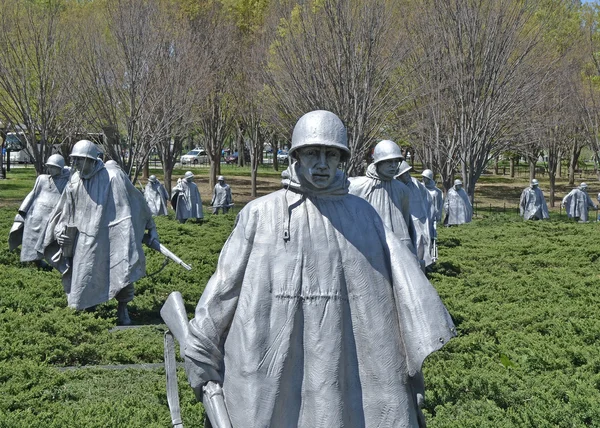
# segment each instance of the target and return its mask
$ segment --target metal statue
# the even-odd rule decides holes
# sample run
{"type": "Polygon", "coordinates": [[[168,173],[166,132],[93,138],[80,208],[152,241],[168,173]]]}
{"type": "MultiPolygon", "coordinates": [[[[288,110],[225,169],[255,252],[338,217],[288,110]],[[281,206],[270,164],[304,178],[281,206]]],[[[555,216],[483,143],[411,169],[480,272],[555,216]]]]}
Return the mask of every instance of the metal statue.
{"type": "Polygon", "coordinates": [[[386,226],[390,229],[414,251],[410,233],[411,218],[409,206],[409,192],[406,186],[394,178],[397,172],[398,164],[403,158],[400,148],[394,141],[385,140],[380,142],[375,146],[373,158],[374,162],[367,167],[366,176],[350,178],[349,192],[366,200],[375,208],[386,226]]]}
{"type": "Polygon", "coordinates": [[[590,196],[588,195],[587,190],[588,185],[583,181],[578,187],[573,190],[562,199],[562,206],[565,207],[568,217],[583,223],[588,222],[588,209],[591,208],[597,211],[597,207],[593,202],[590,196]]]}
{"type": "Polygon", "coordinates": [[[348,181],[338,165],[349,157],[346,128],[335,114],[325,111],[313,111],[300,118],[294,129],[289,153],[291,165],[282,174],[283,189],[250,202],[239,213],[235,227],[221,252],[216,271],[207,284],[191,321],[185,347],[186,369],[191,386],[205,402],[211,398],[207,385],[221,385],[227,418],[232,427],[377,427],[384,428],[418,426],[424,419],[419,407],[424,395],[424,384],[421,372],[423,360],[455,335],[449,314],[412,253],[383,222],[373,207],[366,201],[348,193],[348,181]]]}
{"type": "Polygon", "coordinates": [[[431,218],[430,227],[432,240],[431,247],[431,252],[433,261],[436,261],[438,257],[437,244],[437,227],[440,223],[441,225],[443,205],[443,193],[440,189],[436,187],[434,177],[433,171],[429,169],[422,170],[422,182],[429,193],[431,198],[430,210],[430,220],[431,218]]]}
{"type": "Polygon", "coordinates": [[[463,185],[462,181],[458,179],[454,181],[454,186],[448,190],[444,204],[444,209],[445,213],[444,224],[446,226],[453,226],[471,222],[473,213],[472,205],[468,196],[462,186],[463,185]]]}
{"type": "Polygon", "coordinates": [[[218,176],[216,185],[213,190],[213,196],[211,201],[211,205],[213,209],[213,214],[218,214],[220,208],[224,214],[226,214],[230,208],[233,204],[231,190],[229,185],[225,183],[225,180],[223,176],[218,176]]]}
{"type": "Polygon", "coordinates": [[[416,250],[417,257],[423,267],[430,266],[434,261],[432,257],[432,235],[433,225],[431,225],[431,197],[428,191],[423,184],[409,175],[412,168],[404,159],[399,165],[396,178],[402,182],[407,188],[409,192],[409,205],[412,221],[411,223],[412,227],[413,244],[416,250]]]}
{"type": "Polygon", "coordinates": [[[149,178],[144,191],[144,196],[153,216],[164,216],[168,215],[167,202],[168,198],[168,194],[165,188],[156,177],[155,175],[151,175],[149,178]]]}
{"type": "Polygon", "coordinates": [[[524,189],[521,195],[519,209],[520,207],[520,216],[527,220],[536,220],[549,219],[549,212],[543,193],[539,187],[539,182],[537,179],[533,179],[530,186],[524,189]]]}
{"type": "Polygon", "coordinates": [[[79,310],[93,307],[114,297],[118,302],[118,322],[124,326],[131,323],[126,304],[133,299],[134,292],[133,283],[145,275],[145,256],[142,246],[145,230],[148,230],[149,242],[158,242],[158,235],[149,209],[142,195],[119,168],[105,168],[104,164],[98,157],[98,149],[91,141],[83,140],[76,143],[70,156],[76,170],[72,175],[51,216],[45,232],[38,244],[38,251],[43,252],[48,260],[62,273],[62,280],[69,306],[79,310]],[[56,241],[61,249],[54,252],[52,245],[56,241]]]}
{"type": "Polygon", "coordinates": [[[64,158],[57,153],[49,157],[45,164],[47,173],[38,176],[32,190],[22,202],[9,237],[9,249],[12,250],[21,245],[20,261],[25,262],[35,261],[40,263],[44,256],[36,250],[36,244],[45,230],[51,214],[55,207],[69,179],[70,169],[65,166],[64,158]]]}
{"type": "Polygon", "coordinates": [[[182,179],[178,179],[177,184],[173,189],[171,198],[171,202],[175,211],[175,218],[181,223],[185,223],[187,219],[191,219],[202,220],[204,216],[203,213],[201,197],[197,186],[194,182],[194,176],[191,171],[187,171],[182,179]]]}

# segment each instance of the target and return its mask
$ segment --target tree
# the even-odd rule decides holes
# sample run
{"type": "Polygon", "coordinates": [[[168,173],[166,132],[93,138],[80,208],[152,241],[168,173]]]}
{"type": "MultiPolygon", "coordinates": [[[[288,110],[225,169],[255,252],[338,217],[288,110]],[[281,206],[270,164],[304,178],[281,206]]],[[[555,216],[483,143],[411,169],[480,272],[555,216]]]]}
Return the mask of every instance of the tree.
{"type": "Polygon", "coordinates": [[[412,60],[418,76],[425,75],[416,86],[424,88],[423,95],[417,98],[422,123],[414,127],[430,153],[428,159],[433,169],[441,173],[445,187],[451,183],[450,175],[455,165],[459,165],[466,190],[472,200],[476,183],[489,161],[503,151],[514,137],[517,119],[526,114],[543,97],[539,87],[548,79],[548,72],[538,65],[547,52],[541,38],[544,25],[535,15],[539,10],[539,3],[516,0],[442,0],[436,1],[424,0],[418,3],[416,14],[424,25],[417,26],[412,34],[415,44],[415,51],[412,60]]]}
{"type": "Polygon", "coordinates": [[[401,88],[398,65],[405,55],[401,34],[395,24],[399,19],[395,3],[382,0],[315,0],[297,4],[290,2],[283,8],[275,11],[274,41],[271,45],[266,79],[275,106],[278,112],[279,128],[288,134],[300,116],[311,110],[322,109],[336,113],[347,126],[349,146],[352,154],[347,164],[348,174],[353,175],[362,170],[363,162],[369,147],[383,125],[399,104],[401,88]]]}
{"type": "Polygon", "coordinates": [[[68,83],[70,77],[66,60],[68,53],[65,48],[69,42],[69,35],[64,24],[64,6],[58,2],[23,2],[16,0],[0,0],[0,91],[0,118],[7,126],[7,130],[21,132],[26,145],[26,149],[32,156],[37,173],[43,173],[46,159],[52,154],[53,145],[58,144],[72,131],[71,126],[76,120],[80,109],[69,96],[68,83]]]}

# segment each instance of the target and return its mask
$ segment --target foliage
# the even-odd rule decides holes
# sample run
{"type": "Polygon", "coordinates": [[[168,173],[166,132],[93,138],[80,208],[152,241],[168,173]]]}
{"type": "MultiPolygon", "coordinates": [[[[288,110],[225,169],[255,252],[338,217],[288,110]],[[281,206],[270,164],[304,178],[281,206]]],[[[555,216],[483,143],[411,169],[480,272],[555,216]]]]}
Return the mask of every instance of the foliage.
{"type": "MultiPolygon", "coordinates": [[[[427,389],[425,413],[430,427],[567,427],[600,425],[600,358],[596,349],[600,336],[600,321],[595,314],[600,301],[596,288],[600,259],[597,223],[575,224],[553,212],[551,222],[522,222],[515,214],[494,214],[475,220],[472,224],[439,230],[439,260],[430,277],[453,317],[459,336],[426,360],[424,368],[427,389]]],[[[78,312],[67,308],[58,273],[42,271],[31,264],[21,265],[17,253],[0,250],[0,297],[0,427],[126,426],[131,427],[167,427],[170,421],[166,399],[164,370],[159,368],[118,370],[95,368],[64,370],[69,366],[150,363],[162,362],[162,334],[165,329],[157,314],[169,291],[181,290],[190,316],[210,275],[214,271],[221,248],[233,225],[235,214],[221,216],[208,216],[204,224],[179,224],[171,217],[156,219],[162,243],[194,267],[190,273],[171,263],[161,272],[136,282],[136,296],[131,305],[131,315],[140,328],[110,332],[116,320],[116,303],[112,301],[99,306],[97,312],[78,312]]],[[[196,403],[181,368],[178,373],[183,418],[187,426],[202,426],[202,406],[196,403]]],[[[0,234],[7,237],[16,205],[11,203],[0,209],[0,234]]],[[[148,250],[148,273],[157,272],[164,258],[148,250]]],[[[20,198],[29,190],[22,185],[20,198]]]]}

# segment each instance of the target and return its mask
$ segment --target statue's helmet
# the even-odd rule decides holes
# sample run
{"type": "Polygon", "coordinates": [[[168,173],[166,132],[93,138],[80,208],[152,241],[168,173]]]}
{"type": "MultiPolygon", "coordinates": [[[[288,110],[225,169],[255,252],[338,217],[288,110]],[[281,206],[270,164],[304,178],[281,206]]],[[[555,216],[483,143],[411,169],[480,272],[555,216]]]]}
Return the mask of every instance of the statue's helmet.
{"type": "Polygon", "coordinates": [[[99,152],[97,146],[92,142],[88,140],[79,140],[73,147],[70,157],[76,157],[89,158],[95,160],[98,158],[99,152]]]}
{"type": "Polygon", "coordinates": [[[400,147],[394,142],[390,140],[383,140],[378,143],[375,147],[373,153],[373,162],[376,164],[383,161],[395,159],[402,160],[404,159],[400,147]]]}
{"type": "Polygon", "coordinates": [[[291,146],[289,150],[289,156],[293,157],[293,153],[299,148],[309,146],[323,146],[336,148],[340,150],[342,160],[346,160],[350,155],[350,151],[348,147],[346,128],[338,116],[328,111],[321,110],[317,110],[305,114],[297,122],[293,130],[291,146]]]}
{"type": "Polygon", "coordinates": [[[184,175],[185,180],[186,179],[193,178],[194,176],[194,175],[191,171],[187,171],[184,175]]]}
{"type": "Polygon", "coordinates": [[[63,157],[59,154],[52,154],[48,159],[45,164],[47,166],[54,166],[62,169],[65,165],[65,161],[63,157]]]}
{"type": "Polygon", "coordinates": [[[157,182],[157,179],[155,175],[150,175],[149,179],[147,179],[151,182],[157,182]]]}
{"type": "Polygon", "coordinates": [[[587,189],[588,185],[586,184],[588,183],[582,182],[579,187],[582,189],[587,189]]]}
{"type": "Polygon", "coordinates": [[[421,175],[426,178],[433,181],[434,180],[433,171],[429,169],[424,169],[426,170],[423,170],[421,175]]]}
{"type": "Polygon", "coordinates": [[[217,177],[217,181],[223,181],[225,180],[223,176],[221,175],[217,177]]]}
{"type": "Polygon", "coordinates": [[[537,186],[539,185],[539,181],[536,179],[532,179],[531,184],[533,186],[537,186]]]}
{"type": "Polygon", "coordinates": [[[397,177],[411,170],[413,168],[405,161],[403,159],[399,166],[396,177],[397,177]]]}
{"type": "Polygon", "coordinates": [[[462,186],[463,184],[463,183],[460,179],[456,179],[454,182],[454,186],[458,185],[462,186]]]}

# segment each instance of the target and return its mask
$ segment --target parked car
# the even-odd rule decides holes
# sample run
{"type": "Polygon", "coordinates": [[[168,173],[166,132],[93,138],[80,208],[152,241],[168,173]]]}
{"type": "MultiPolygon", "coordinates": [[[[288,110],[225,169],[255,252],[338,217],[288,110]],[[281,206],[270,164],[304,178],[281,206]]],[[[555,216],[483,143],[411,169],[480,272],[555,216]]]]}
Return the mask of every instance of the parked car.
{"type": "Polygon", "coordinates": [[[289,159],[288,152],[285,150],[279,150],[277,154],[277,157],[278,163],[285,165],[286,165],[289,163],[289,159]]]}
{"type": "MultiPolygon", "coordinates": [[[[239,156],[238,151],[236,151],[229,155],[225,156],[224,161],[228,164],[236,164],[239,156]]],[[[250,162],[250,154],[248,150],[244,150],[244,160],[246,163],[250,162]]]]}
{"type": "Polygon", "coordinates": [[[204,163],[208,162],[208,156],[205,150],[201,148],[195,148],[186,154],[182,156],[180,160],[182,165],[189,164],[196,165],[200,163],[204,163]]]}

